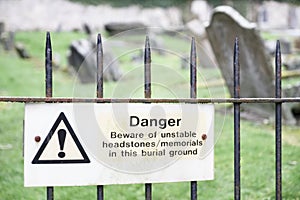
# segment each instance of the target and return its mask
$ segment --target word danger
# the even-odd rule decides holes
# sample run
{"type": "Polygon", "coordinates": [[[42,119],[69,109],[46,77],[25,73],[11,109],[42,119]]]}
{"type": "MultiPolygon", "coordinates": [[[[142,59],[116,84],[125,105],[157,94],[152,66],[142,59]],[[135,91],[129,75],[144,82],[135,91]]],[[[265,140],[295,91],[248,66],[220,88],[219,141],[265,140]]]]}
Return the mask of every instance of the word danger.
{"type": "Polygon", "coordinates": [[[154,118],[150,119],[144,118],[141,119],[137,116],[130,116],[130,126],[133,127],[137,126],[146,127],[153,126],[161,128],[159,129],[164,129],[168,126],[172,127],[175,126],[180,126],[181,119],[172,119],[174,118],[167,119],[161,118],[163,119],[158,119],[154,118]]]}

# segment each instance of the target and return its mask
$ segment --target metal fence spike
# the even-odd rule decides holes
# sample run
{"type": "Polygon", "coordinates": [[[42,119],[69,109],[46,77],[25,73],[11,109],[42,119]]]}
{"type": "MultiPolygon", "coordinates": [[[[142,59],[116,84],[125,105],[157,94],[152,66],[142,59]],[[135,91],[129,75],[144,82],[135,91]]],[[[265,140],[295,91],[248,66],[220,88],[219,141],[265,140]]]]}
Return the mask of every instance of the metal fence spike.
{"type": "Polygon", "coordinates": [[[102,43],[101,34],[98,34],[97,39],[96,59],[97,61],[97,79],[96,77],[97,83],[97,98],[103,98],[103,65],[103,47],[102,43]]]}
{"type": "Polygon", "coordinates": [[[144,94],[145,98],[151,98],[151,53],[149,37],[147,35],[146,37],[145,43],[144,56],[144,90],[144,94]]]}
{"type": "MultiPolygon", "coordinates": [[[[240,103],[234,103],[234,198],[235,200],[239,200],[240,198],[240,103]]],[[[234,91],[234,98],[240,98],[240,73],[239,52],[239,41],[237,37],[235,39],[234,45],[234,49],[233,62],[234,60],[233,67],[233,71],[234,91]]]]}
{"type": "MultiPolygon", "coordinates": [[[[276,165],[275,169],[276,181],[275,179],[276,189],[276,200],[281,200],[282,198],[282,102],[281,104],[280,102],[275,104],[275,150],[276,148],[275,157],[275,165],[276,165]]],[[[280,44],[279,39],[276,44],[275,63],[275,98],[281,98],[281,55],[280,44]]]]}

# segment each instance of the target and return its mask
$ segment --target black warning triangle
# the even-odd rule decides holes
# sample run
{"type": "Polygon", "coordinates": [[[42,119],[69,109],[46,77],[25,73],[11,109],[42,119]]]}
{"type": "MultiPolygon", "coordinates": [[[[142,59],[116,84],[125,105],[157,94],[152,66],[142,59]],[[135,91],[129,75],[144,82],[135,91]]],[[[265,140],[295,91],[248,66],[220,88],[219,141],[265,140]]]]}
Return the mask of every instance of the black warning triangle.
{"type": "MultiPolygon", "coordinates": [[[[54,164],[83,163],[90,163],[90,161],[87,155],[75,134],[73,130],[64,113],[62,112],[61,112],[58,117],[50,131],[39,149],[32,162],[32,164],[54,164]],[[69,133],[71,137],[70,137],[74,144],[80,154],[80,158],[70,159],[64,159],[66,153],[60,152],[57,154],[57,158],[52,157],[48,159],[47,158],[41,159],[41,156],[49,143],[50,142],[52,137],[56,132],[58,135],[58,139],[61,146],[64,141],[66,137],[66,134],[69,133]],[[62,123],[63,122],[67,130],[68,131],[61,129],[57,131],[58,126],[62,123]],[[58,132],[63,132],[62,136],[59,135],[60,133],[58,132]]],[[[59,151],[60,149],[56,150],[59,151]]]]}

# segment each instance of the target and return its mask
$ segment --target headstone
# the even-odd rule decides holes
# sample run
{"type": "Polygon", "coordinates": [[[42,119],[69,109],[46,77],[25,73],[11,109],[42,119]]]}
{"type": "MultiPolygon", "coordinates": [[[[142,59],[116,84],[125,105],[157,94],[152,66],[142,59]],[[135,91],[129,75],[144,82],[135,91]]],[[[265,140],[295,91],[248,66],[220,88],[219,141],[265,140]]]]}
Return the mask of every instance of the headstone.
{"type": "Polygon", "coordinates": [[[90,26],[88,25],[90,24],[85,23],[83,24],[83,28],[84,32],[88,35],[91,35],[92,34],[92,30],[90,26]]]}
{"type": "Polygon", "coordinates": [[[135,33],[142,33],[144,34],[147,30],[145,25],[141,23],[137,22],[128,23],[114,22],[113,23],[109,23],[104,26],[106,31],[110,34],[108,35],[115,35],[119,33],[131,30],[130,32],[132,35],[133,31],[132,31],[133,29],[135,33]]]}
{"type": "MultiPolygon", "coordinates": [[[[292,47],[291,42],[284,38],[280,38],[281,54],[291,54],[292,52],[292,47]]],[[[276,48],[276,40],[268,40],[264,41],[264,44],[268,54],[273,55],[275,54],[276,48]]]]}
{"type": "Polygon", "coordinates": [[[144,55],[142,50],[137,51],[135,54],[132,55],[130,60],[132,61],[130,62],[138,63],[142,63],[144,58],[144,55]]]}
{"type": "MultiPolygon", "coordinates": [[[[82,83],[95,83],[96,79],[96,51],[95,44],[89,40],[85,39],[80,39],[82,40],[77,40],[72,42],[69,48],[70,51],[68,57],[68,62],[78,74],[78,77],[82,83]]],[[[119,64],[115,58],[113,54],[109,49],[105,48],[103,58],[104,56],[103,65],[104,81],[117,81],[121,76],[121,72],[119,66],[119,64]]]]}
{"type": "Polygon", "coordinates": [[[151,48],[152,50],[157,52],[158,54],[163,56],[164,54],[165,56],[165,51],[164,42],[162,38],[158,36],[153,32],[149,31],[148,34],[150,42],[151,48]]]}
{"type": "Polygon", "coordinates": [[[1,35],[1,41],[3,45],[5,50],[8,51],[9,51],[13,50],[15,41],[14,32],[10,31],[8,32],[3,32],[1,35]]]}
{"type": "MultiPolygon", "coordinates": [[[[249,22],[235,10],[231,7],[227,6],[221,6],[214,9],[212,19],[208,27],[206,28],[210,42],[215,53],[221,71],[232,97],[234,89],[233,86],[233,50],[235,38],[239,37],[240,79],[240,97],[247,98],[263,98],[274,97],[274,74],[270,59],[265,51],[264,44],[256,29],[255,25],[249,22]]],[[[260,116],[268,118],[274,114],[274,108],[273,104],[242,104],[243,109],[259,114],[260,116]]],[[[286,120],[292,121],[290,110],[286,110],[283,114],[286,120]]]]}
{"type": "MultiPolygon", "coordinates": [[[[289,108],[290,109],[292,114],[296,121],[297,125],[300,125],[300,103],[291,103],[289,104],[282,104],[289,108]]],[[[298,85],[291,86],[287,88],[283,91],[283,95],[286,97],[299,97],[300,95],[300,84],[296,84],[298,85]]]]}
{"type": "Polygon", "coordinates": [[[189,58],[190,60],[190,55],[183,55],[180,57],[181,69],[185,70],[189,69],[190,65],[190,61],[189,58]]]}
{"type": "Polygon", "coordinates": [[[61,57],[59,53],[54,53],[52,59],[52,66],[57,69],[61,68],[61,57]]]}
{"type": "Polygon", "coordinates": [[[295,51],[300,52],[300,37],[299,39],[298,37],[294,39],[293,48],[294,46],[295,51]]]}
{"type": "Polygon", "coordinates": [[[18,54],[20,58],[26,59],[30,58],[30,53],[29,55],[28,51],[22,43],[18,42],[15,46],[16,51],[18,54]]]}
{"type": "Polygon", "coordinates": [[[284,57],[283,56],[282,62],[284,66],[285,66],[287,70],[299,70],[300,68],[300,57],[296,55],[288,55],[284,57]]]}

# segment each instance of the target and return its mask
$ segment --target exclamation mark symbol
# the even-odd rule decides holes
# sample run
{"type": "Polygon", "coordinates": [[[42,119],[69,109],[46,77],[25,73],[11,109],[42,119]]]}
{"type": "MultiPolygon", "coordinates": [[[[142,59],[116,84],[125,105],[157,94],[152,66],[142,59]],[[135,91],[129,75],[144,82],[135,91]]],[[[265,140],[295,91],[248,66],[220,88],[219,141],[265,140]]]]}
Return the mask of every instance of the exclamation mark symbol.
{"type": "Polygon", "coordinates": [[[60,151],[58,154],[58,155],[60,158],[64,158],[65,157],[65,153],[63,152],[65,141],[66,135],[66,131],[64,129],[60,129],[59,131],[58,129],[58,137],[59,141],[60,151]]]}

